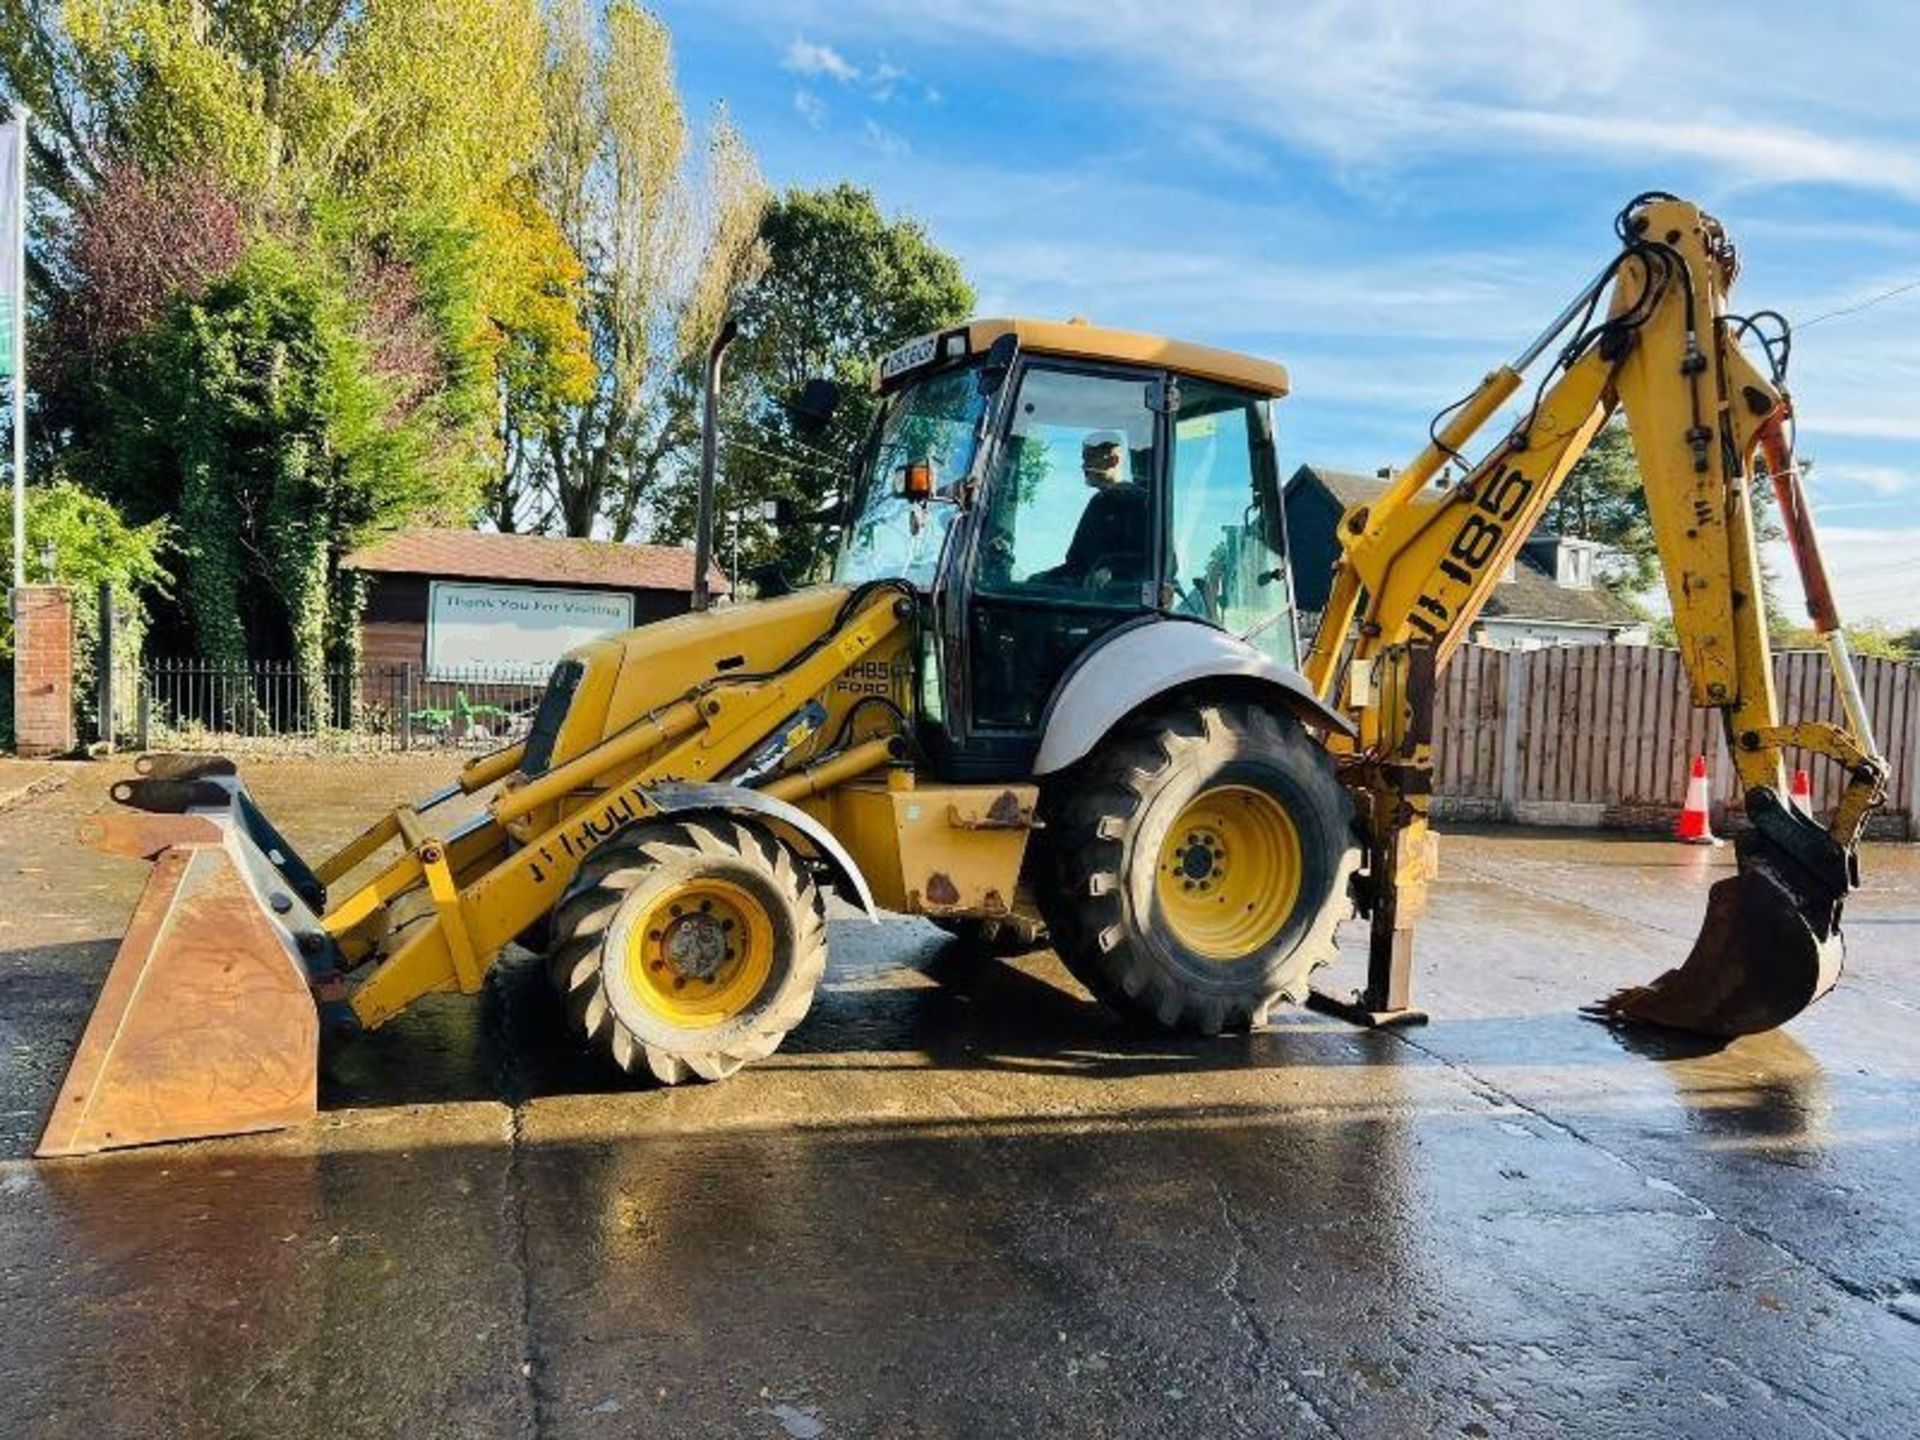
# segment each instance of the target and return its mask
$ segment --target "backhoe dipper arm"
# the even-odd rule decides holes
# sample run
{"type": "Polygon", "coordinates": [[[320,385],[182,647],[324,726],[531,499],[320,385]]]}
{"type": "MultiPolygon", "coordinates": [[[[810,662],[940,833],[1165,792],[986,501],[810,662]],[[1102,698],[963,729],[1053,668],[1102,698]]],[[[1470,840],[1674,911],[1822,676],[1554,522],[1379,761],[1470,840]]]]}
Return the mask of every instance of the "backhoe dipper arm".
{"type": "Polygon", "coordinates": [[[1434,865],[1427,822],[1432,783],[1431,714],[1433,685],[1598,430],[1620,409],[1631,430],[1693,705],[1721,710],[1755,834],[1740,845],[1740,903],[1717,887],[1706,928],[1686,968],[1608,1001],[1609,1013],[1724,1034],[1771,1027],[1817,996],[1838,972],[1838,906],[1854,878],[1853,843],[1884,788],[1887,766],[1874,751],[1785,440],[1786,401],[1777,376],[1764,375],[1739,347],[1745,322],[1726,310],[1737,262],[1719,223],[1689,203],[1658,194],[1639,197],[1618,219],[1621,252],[1518,360],[1493,372],[1436,429],[1431,442],[1376,503],[1348,510],[1340,525],[1341,557],[1305,672],[1319,696],[1354,716],[1357,740],[1334,740],[1369,830],[1369,869],[1362,897],[1374,920],[1369,989],[1359,1007],[1379,1021],[1408,1006],[1412,924],[1434,865]],[[1819,721],[1782,726],[1774,690],[1751,496],[1756,451],[1775,480],[1817,626],[1827,636],[1851,730],[1819,721]],[[1831,757],[1847,767],[1850,782],[1825,833],[1783,804],[1783,747],[1793,745],[1831,757]],[[1517,424],[1455,487],[1435,492],[1427,482],[1520,387],[1522,373],[1564,335],[1552,369],[1517,424]],[[1786,927],[1808,941],[1788,956],[1761,932],[1786,927]]]}

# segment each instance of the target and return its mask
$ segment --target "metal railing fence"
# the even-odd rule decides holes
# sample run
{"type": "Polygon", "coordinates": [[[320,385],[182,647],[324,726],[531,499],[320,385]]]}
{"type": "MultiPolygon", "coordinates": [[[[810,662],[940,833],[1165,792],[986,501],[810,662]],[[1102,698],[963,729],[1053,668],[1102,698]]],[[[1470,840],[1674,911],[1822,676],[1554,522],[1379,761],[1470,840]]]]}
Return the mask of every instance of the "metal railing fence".
{"type": "Polygon", "coordinates": [[[121,730],[140,749],[222,750],[295,746],[374,750],[489,749],[525,735],[547,679],[548,668],[508,665],[429,668],[411,664],[356,664],[308,668],[291,662],[255,661],[233,665],[193,658],[148,658],[139,665],[131,731],[121,730]]]}

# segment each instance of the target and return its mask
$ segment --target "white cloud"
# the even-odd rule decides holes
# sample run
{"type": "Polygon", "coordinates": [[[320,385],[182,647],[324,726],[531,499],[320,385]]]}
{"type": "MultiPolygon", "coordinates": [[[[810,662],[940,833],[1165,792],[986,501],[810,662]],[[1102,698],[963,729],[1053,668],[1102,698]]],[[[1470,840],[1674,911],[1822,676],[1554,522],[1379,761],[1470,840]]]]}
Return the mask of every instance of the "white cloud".
{"type": "Polygon", "coordinates": [[[1267,157],[1257,146],[1242,142],[1217,125],[1206,123],[1195,123],[1180,128],[1178,139],[1193,155],[1222,168],[1244,174],[1255,174],[1269,170],[1267,157]]]}
{"type": "Polygon", "coordinates": [[[1744,25],[1729,25],[1716,7],[1677,7],[1668,0],[1617,0],[1598,15],[1591,0],[1448,0],[1303,0],[1279,10],[1266,0],[1213,0],[1181,10],[1179,43],[1169,43],[1165,0],[973,0],[962,6],[901,7],[892,0],[837,0],[822,22],[914,44],[965,43],[1075,61],[1078,74],[1123,74],[1142,109],[1166,106],[1319,153],[1339,167],[1362,171],[1435,155],[1500,157],[1524,151],[1649,169],[1698,168],[1732,184],[1831,183],[1920,199],[1920,156],[1911,140],[1920,117],[1920,91],[1902,74],[1900,58],[1920,47],[1920,9],[1880,8],[1871,24],[1841,24],[1817,7],[1781,8],[1744,25]]]}
{"type": "MultiPolygon", "coordinates": [[[[799,23],[811,38],[788,61],[815,66],[821,92],[892,104],[939,98],[923,77],[892,77],[886,56],[968,77],[969,96],[1000,86],[1030,114],[1034,136],[1080,136],[1075,155],[1029,154],[1020,137],[927,124],[918,161],[878,180],[963,257],[985,310],[1086,315],[1274,355],[1293,366],[1298,390],[1287,411],[1291,453],[1357,466],[1404,459],[1428,414],[1520,347],[1600,261],[1613,207],[1635,189],[1664,184],[1725,214],[1743,251],[1738,308],[1775,307],[1802,321],[1914,278],[1920,214],[1920,92],[1907,70],[1920,44],[1920,8],[1884,0],[1846,16],[1787,0],[1759,0],[1743,23],[1668,0],[1447,0],[1209,0],[1182,8],[1171,39],[1164,0],[970,0],[963,6],[901,6],[897,0],[723,0],[776,35],[799,23]]],[[[1871,526],[1920,527],[1919,291],[1797,334],[1791,380],[1818,510],[1854,519],[1859,532],[1836,543],[1859,550],[1871,526]]],[[[857,135],[874,170],[906,142],[869,120],[857,135]]]]}
{"type": "MultiPolygon", "coordinates": [[[[1820,531],[1820,546],[1843,621],[1856,624],[1876,620],[1899,625],[1920,625],[1920,588],[1913,585],[1911,557],[1920,546],[1920,526],[1859,527],[1823,526],[1820,531]]],[[[1805,613],[1800,601],[1800,588],[1790,553],[1783,544],[1768,546],[1767,562],[1780,577],[1785,610],[1796,619],[1805,613]]]]}
{"type": "Polygon", "coordinates": [[[814,92],[804,89],[796,89],[793,94],[792,101],[794,109],[811,128],[818,129],[824,127],[828,114],[828,108],[824,101],[814,92]]]}
{"type": "Polygon", "coordinates": [[[831,46],[796,37],[789,45],[782,62],[783,68],[803,76],[828,78],[844,84],[859,80],[860,71],[831,46]]]}
{"type": "Polygon", "coordinates": [[[909,72],[889,62],[883,61],[870,72],[868,79],[868,92],[876,102],[885,103],[893,98],[903,81],[910,78],[909,72]]]}
{"type": "Polygon", "coordinates": [[[905,137],[880,125],[870,117],[863,122],[862,135],[868,146],[889,159],[900,158],[910,153],[911,145],[905,137]]]}
{"type": "Polygon", "coordinates": [[[1850,463],[1816,463],[1809,475],[1809,483],[1816,491],[1837,484],[1861,488],[1879,497],[1894,497],[1913,490],[1916,476],[1910,471],[1897,466],[1850,463]]]}

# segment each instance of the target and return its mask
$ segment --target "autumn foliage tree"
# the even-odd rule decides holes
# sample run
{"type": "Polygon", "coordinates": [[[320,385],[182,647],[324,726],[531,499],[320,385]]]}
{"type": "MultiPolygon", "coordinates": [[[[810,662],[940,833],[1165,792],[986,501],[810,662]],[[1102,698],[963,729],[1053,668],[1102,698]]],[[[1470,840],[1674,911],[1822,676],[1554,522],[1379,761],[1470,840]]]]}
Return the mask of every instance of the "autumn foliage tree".
{"type": "MultiPolygon", "coordinates": [[[[844,471],[836,462],[870,414],[865,367],[886,342],[957,318],[972,302],[957,265],[909,222],[881,217],[870,196],[849,188],[790,194],[772,207],[751,148],[723,111],[691,121],[678,88],[668,27],[634,0],[0,0],[0,94],[34,110],[32,283],[43,363],[34,369],[36,468],[113,501],[141,534],[162,535],[172,612],[156,627],[162,644],[223,660],[294,659],[311,672],[353,652],[361,596],[340,558],[373,532],[424,521],[624,538],[684,539],[698,438],[700,357],[728,312],[747,316],[725,454],[728,494],[831,501],[844,471]],[[799,378],[835,374],[850,395],[841,428],[806,448],[783,408],[799,378]]],[[[773,551],[776,537],[756,531],[751,549],[773,551]]]]}

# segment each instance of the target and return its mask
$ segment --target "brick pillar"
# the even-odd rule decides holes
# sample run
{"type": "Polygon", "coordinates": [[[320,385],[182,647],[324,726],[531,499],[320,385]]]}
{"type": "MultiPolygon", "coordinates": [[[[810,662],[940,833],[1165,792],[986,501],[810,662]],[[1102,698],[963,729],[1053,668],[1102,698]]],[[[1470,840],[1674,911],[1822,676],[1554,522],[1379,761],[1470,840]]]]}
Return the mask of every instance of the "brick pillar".
{"type": "Polygon", "coordinates": [[[24,758],[70,753],[75,744],[73,713],[73,615],[71,591],[55,584],[23,587],[12,592],[15,635],[14,702],[17,753],[24,758]]]}

